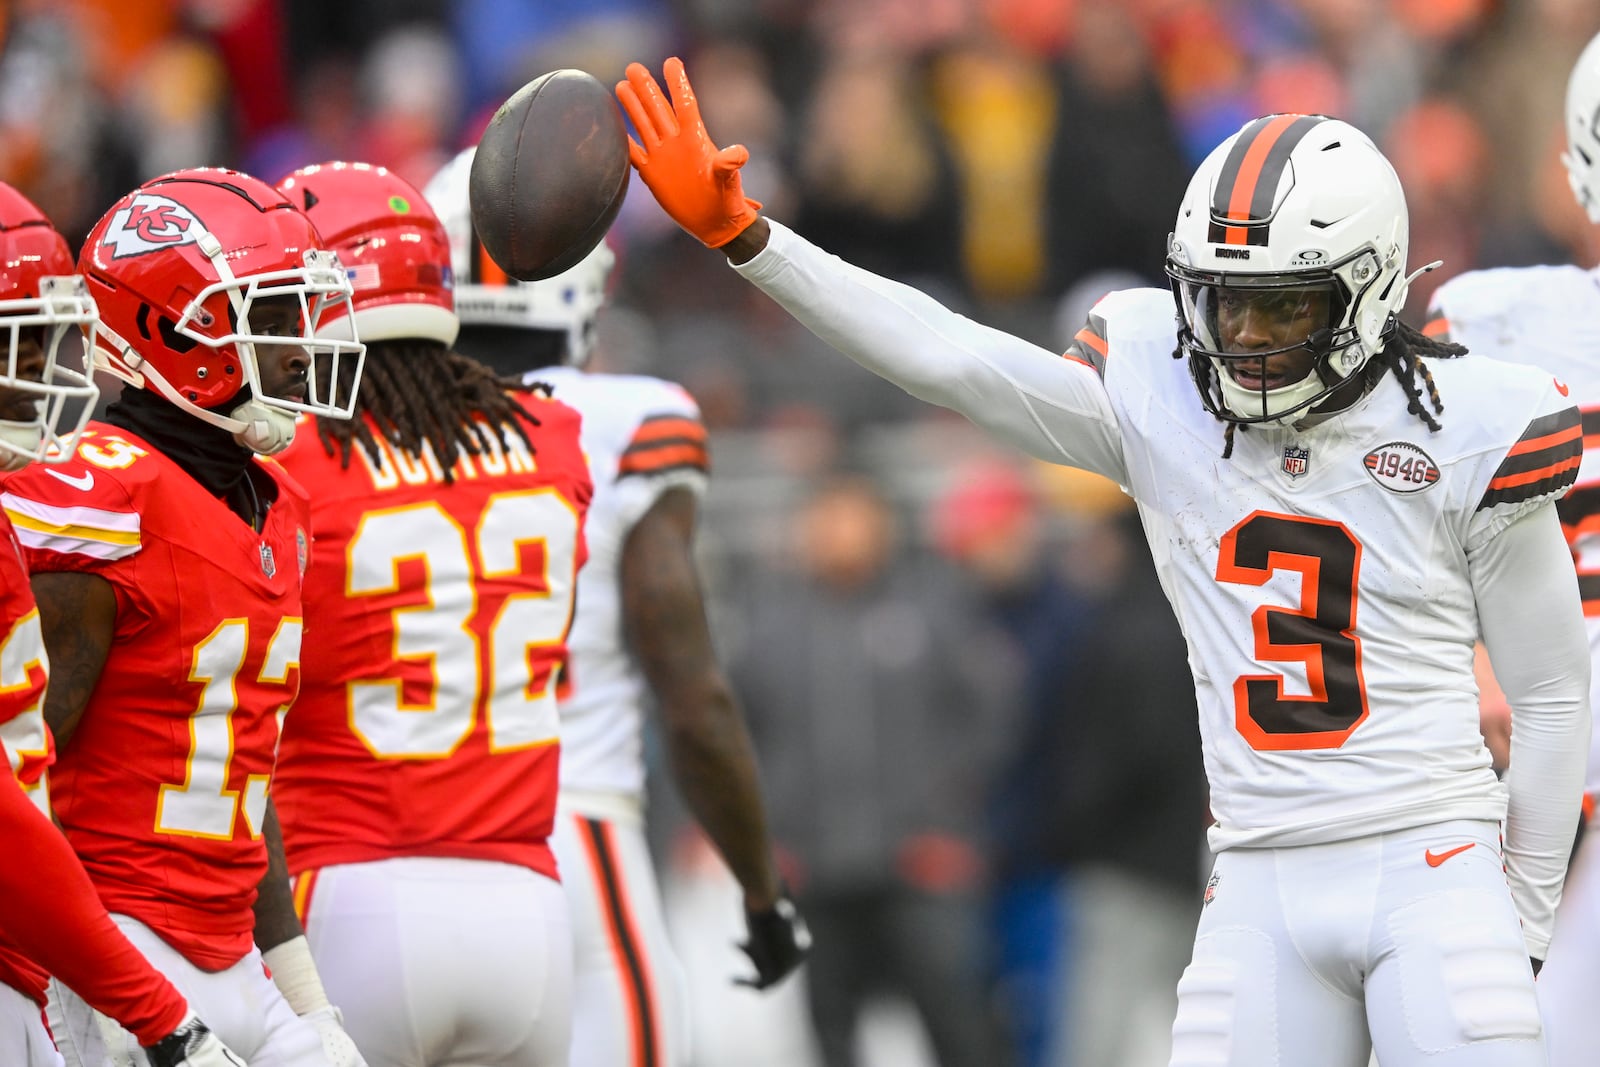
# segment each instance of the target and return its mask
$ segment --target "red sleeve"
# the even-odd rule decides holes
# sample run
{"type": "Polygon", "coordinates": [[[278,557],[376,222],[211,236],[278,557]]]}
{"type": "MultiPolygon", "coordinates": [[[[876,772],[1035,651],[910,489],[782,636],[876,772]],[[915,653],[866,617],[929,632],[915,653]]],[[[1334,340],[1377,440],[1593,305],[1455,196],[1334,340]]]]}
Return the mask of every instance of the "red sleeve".
{"type": "Polygon", "coordinates": [[[66,840],[32,803],[9,774],[0,775],[0,888],[0,925],[18,948],[72,989],[97,1010],[113,1018],[136,1036],[142,1045],[152,1045],[174,1031],[189,1011],[185,999],[138,951],[114,925],[66,840]]]}

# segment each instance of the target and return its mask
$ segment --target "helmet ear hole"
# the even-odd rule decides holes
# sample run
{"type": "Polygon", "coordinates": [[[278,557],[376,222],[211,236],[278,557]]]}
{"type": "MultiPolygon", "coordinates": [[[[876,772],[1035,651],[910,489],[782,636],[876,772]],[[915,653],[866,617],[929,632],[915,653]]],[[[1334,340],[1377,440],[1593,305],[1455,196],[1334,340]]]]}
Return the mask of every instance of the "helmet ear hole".
{"type": "Polygon", "coordinates": [[[179,354],[186,354],[197,346],[198,342],[194,339],[178,332],[176,328],[176,322],[164,315],[160,315],[157,319],[158,331],[162,341],[168,348],[179,354]]]}

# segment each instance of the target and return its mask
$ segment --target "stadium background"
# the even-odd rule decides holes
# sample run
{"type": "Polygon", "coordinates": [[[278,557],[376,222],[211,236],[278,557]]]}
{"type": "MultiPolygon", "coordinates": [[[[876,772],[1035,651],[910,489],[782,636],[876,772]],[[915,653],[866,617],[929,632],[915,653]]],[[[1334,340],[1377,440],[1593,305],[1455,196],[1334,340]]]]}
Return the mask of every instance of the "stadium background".
{"type": "MultiPolygon", "coordinates": [[[[12,0],[0,7],[0,176],[35,199],[75,244],[114,197],[143,179],[182,166],[227,163],[272,181],[302,164],[342,158],[385,164],[421,186],[516,86],[549,68],[580,67],[611,83],[630,59],[686,58],[715,139],[751,147],[745,187],[777,217],[848,259],[927,289],[971,315],[1061,349],[1105,290],[1161,282],[1160,254],[1180,192],[1198,159],[1246,118],[1276,109],[1331,113],[1364,127],[1392,158],[1409,193],[1413,262],[1445,261],[1415,286],[1407,315],[1415,321],[1438,282],[1475,266],[1600,259],[1559,164],[1561,92],[1573,59],[1600,26],[1600,6],[1586,0],[106,0],[12,0]]],[[[995,1027],[990,1064],[1126,1067],[1165,1063],[1163,1019],[1204,885],[1204,795],[1180,652],[1119,493],[1090,479],[997,454],[959,420],[915,402],[827,351],[665,219],[637,181],[610,238],[621,259],[595,363],[679,379],[698,398],[713,433],[714,483],[701,541],[721,645],[747,700],[793,882],[819,899],[932,893],[960,903],[976,934],[968,961],[980,995],[955,1001],[995,1027]],[[793,670],[784,646],[752,637],[803,624],[805,604],[864,618],[863,640],[793,670]],[[961,669],[915,705],[872,689],[899,673],[950,668],[952,640],[961,669]],[[844,835],[885,863],[852,867],[825,847],[844,835]],[[812,732],[770,719],[790,702],[815,712],[812,732]],[[761,682],[782,675],[796,691],[777,702],[761,682]]],[[[814,1055],[798,986],[766,999],[731,988],[736,895],[679,816],[669,790],[658,790],[656,830],[682,953],[696,993],[698,1064],[811,1064],[814,1055]]],[[[872,998],[860,1038],[864,1064],[915,1067],[931,1055],[906,1001],[872,998]]]]}

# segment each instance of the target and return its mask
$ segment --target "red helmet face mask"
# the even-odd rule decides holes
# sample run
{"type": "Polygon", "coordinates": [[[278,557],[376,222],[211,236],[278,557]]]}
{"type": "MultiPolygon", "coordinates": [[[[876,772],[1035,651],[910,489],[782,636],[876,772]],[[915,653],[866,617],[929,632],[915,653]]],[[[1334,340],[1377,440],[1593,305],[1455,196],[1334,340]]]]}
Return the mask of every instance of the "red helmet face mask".
{"type": "Polygon", "coordinates": [[[448,346],[454,343],[459,327],[454,307],[450,246],[446,229],[418,190],[387,169],[363,163],[332,162],[302,168],[280,181],[276,188],[309,217],[326,246],[336,252],[349,274],[353,290],[351,318],[330,324],[336,332],[349,329],[351,319],[363,341],[426,339],[448,346]]]}
{"type": "Polygon", "coordinates": [[[34,204],[10,186],[0,183],[0,342],[5,359],[0,365],[0,471],[14,471],[33,461],[60,462],[71,457],[100,393],[82,372],[59,364],[61,341],[74,329],[84,331],[86,347],[92,345],[99,317],[82,278],[75,274],[73,259],[63,238],[34,204]],[[70,407],[74,409],[71,424],[61,427],[70,407]]]}
{"type": "Polygon", "coordinates": [[[151,388],[188,413],[231,432],[244,446],[269,454],[288,446],[297,412],[349,419],[365,349],[348,331],[329,332],[328,324],[347,315],[351,289],[346,273],[303,214],[267,184],[242,173],[218,168],[182,170],[148,182],[119,200],[91,230],[80,257],[80,267],[101,310],[101,326],[92,362],[136,387],[151,388]],[[354,374],[339,374],[353,360],[354,374]]]}

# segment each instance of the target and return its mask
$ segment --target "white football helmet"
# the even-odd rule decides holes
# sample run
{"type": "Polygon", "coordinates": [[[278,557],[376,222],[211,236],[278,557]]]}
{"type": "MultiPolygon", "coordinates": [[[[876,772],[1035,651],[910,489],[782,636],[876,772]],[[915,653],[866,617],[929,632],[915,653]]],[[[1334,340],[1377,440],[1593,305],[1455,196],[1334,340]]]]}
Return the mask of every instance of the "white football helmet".
{"type": "Polygon", "coordinates": [[[1436,263],[1407,276],[1408,215],[1402,188],[1393,167],[1364,133],[1342,121],[1319,116],[1281,114],[1255,119],[1216,148],[1196,170],[1181,205],[1165,263],[1179,312],[1179,343],[1207,410],[1230,422],[1288,425],[1345,383],[1385,346],[1413,279],[1436,263]],[[1268,350],[1227,351],[1218,327],[1218,313],[1241,302],[1287,304],[1325,317],[1304,340],[1268,350]],[[1263,377],[1258,388],[1239,384],[1229,366],[1303,349],[1313,353],[1312,369],[1296,382],[1275,383],[1263,377]]]}
{"type": "Polygon", "coordinates": [[[1569,76],[1565,104],[1564,124],[1569,148],[1562,156],[1573,192],[1578,202],[1586,211],[1591,222],[1600,223],[1600,36],[1596,36],[1584,49],[1569,76]]]}
{"type": "Polygon", "coordinates": [[[488,257],[473,228],[470,212],[469,176],[475,148],[461,151],[430,180],[423,194],[445,225],[450,239],[456,313],[463,328],[478,326],[515,327],[564,333],[566,340],[563,363],[581,367],[593,347],[599,310],[605,304],[607,284],[616,256],[603,240],[580,262],[562,274],[535,283],[512,280],[488,257]]]}

